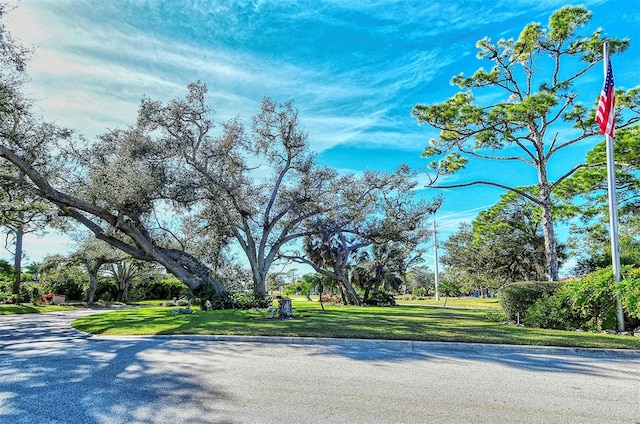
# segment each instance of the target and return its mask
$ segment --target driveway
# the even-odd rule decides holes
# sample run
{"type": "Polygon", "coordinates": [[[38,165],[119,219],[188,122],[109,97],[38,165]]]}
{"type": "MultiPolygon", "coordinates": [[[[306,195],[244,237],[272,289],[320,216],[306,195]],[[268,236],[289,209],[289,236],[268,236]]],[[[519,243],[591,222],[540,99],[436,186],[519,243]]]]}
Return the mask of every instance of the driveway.
{"type": "Polygon", "coordinates": [[[92,311],[0,316],[0,423],[432,423],[640,423],[640,351],[604,351],[575,349],[511,347],[507,346],[344,340],[189,337],[93,337],[70,328],[72,320],[92,311]]]}

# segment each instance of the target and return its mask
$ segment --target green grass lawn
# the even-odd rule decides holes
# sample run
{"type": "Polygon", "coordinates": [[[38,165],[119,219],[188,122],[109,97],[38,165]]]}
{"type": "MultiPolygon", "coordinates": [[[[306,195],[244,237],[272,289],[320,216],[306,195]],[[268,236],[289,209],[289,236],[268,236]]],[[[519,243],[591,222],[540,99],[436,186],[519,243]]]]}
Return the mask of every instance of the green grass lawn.
{"type": "Polygon", "coordinates": [[[325,305],[326,311],[322,312],[318,303],[294,299],[293,304],[295,318],[288,319],[272,318],[268,311],[238,311],[230,310],[205,312],[194,308],[194,313],[190,315],[171,314],[174,308],[146,307],[92,315],[80,318],[73,323],[74,328],[100,335],[171,335],[180,334],[324,337],[462,342],[607,348],[640,349],[640,339],[632,336],[619,336],[606,334],[573,332],[518,327],[495,322],[486,317],[492,310],[482,309],[426,306],[414,305],[402,305],[394,307],[352,307],[325,305]]]}
{"type": "Polygon", "coordinates": [[[10,304],[5,305],[0,305],[0,315],[17,314],[39,313],[48,312],[58,311],[73,310],[78,308],[76,306],[58,305],[46,305],[42,306],[30,304],[20,304],[16,305],[10,304]]]}
{"type": "Polygon", "coordinates": [[[400,305],[417,305],[440,306],[444,307],[446,301],[446,307],[466,307],[482,309],[482,308],[493,309],[502,309],[497,297],[490,298],[458,297],[450,297],[448,298],[441,296],[439,301],[436,301],[435,297],[429,297],[424,299],[414,300],[400,296],[396,297],[396,302],[400,305]]]}

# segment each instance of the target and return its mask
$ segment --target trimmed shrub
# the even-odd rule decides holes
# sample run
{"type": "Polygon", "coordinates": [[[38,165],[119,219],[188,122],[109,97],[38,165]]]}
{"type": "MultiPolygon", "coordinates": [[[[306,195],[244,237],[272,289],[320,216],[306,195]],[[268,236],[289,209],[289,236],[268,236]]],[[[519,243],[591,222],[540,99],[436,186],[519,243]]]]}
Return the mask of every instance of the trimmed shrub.
{"type": "Polygon", "coordinates": [[[539,298],[532,306],[530,306],[524,319],[524,325],[531,327],[565,330],[571,330],[583,327],[583,320],[580,316],[572,307],[566,295],[559,289],[553,296],[539,298]]]}
{"type": "Polygon", "coordinates": [[[627,267],[623,270],[623,280],[619,283],[614,282],[612,268],[608,267],[596,271],[580,279],[567,282],[551,296],[547,298],[542,298],[529,308],[525,321],[526,325],[536,327],[569,330],[580,328],[589,331],[599,331],[617,328],[617,310],[615,296],[619,294],[626,320],[635,326],[640,316],[640,270],[627,267]]]}
{"type": "Polygon", "coordinates": [[[525,318],[529,309],[537,300],[551,295],[564,284],[560,282],[541,281],[539,282],[518,282],[510,284],[502,288],[499,293],[499,300],[507,318],[511,320],[516,320],[518,313],[521,320],[525,318]]]}

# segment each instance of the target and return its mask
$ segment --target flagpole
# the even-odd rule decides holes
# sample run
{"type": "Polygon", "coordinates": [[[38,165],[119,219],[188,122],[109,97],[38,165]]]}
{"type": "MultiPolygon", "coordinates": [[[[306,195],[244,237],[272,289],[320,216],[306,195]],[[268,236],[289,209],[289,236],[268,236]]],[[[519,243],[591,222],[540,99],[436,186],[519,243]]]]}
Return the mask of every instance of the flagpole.
{"type": "MultiPolygon", "coordinates": [[[[621,267],[620,260],[620,255],[617,202],[614,151],[613,138],[606,132],[606,147],[607,165],[608,187],[609,219],[612,261],[615,285],[621,281],[620,269],[621,267]]],[[[616,300],[618,327],[619,332],[624,332],[624,316],[620,296],[616,295],[616,300]]],[[[609,64],[609,56],[608,41],[605,40],[603,44],[604,56],[604,72],[606,80],[609,64]]],[[[610,113],[616,113],[612,109],[610,113]]]]}
{"type": "Polygon", "coordinates": [[[439,282],[439,276],[438,255],[438,251],[437,230],[435,216],[435,211],[434,214],[433,226],[434,240],[434,268],[435,272],[434,276],[435,290],[435,297],[436,301],[440,301],[439,282]]]}

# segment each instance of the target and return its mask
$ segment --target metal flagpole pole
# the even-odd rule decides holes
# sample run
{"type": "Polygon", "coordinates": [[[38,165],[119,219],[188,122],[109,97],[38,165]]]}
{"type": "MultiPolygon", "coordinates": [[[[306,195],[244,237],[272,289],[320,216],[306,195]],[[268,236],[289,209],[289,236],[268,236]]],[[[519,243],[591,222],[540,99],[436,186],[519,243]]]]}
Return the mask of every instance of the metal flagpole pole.
{"type": "MultiPolygon", "coordinates": [[[[617,201],[613,138],[608,132],[605,133],[606,141],[607,170],[608,182],[609,219],[612,261],[615,284],[619,283],[621,279],[620,272],[620,252],[618,236],[618,224],[617,201]]],[[[624,331],[624,316],[620,297],[616,295],[617,316],[618,324],[618,331],[624,331]]],[[[607,77],[609,62],[609,57],[608,42],[604,41],[603,47],[604,51],[604,67],[605,81],[607,77]]],[[[612,109],[609,113],[616,113],[612,109]]]]}
{"type": "Polygon", "coordinates": [[[434,264],[435,274],[434,278],[435,284],[435,293],[436,301],[440,301],[439,284],[439,280],[438,253],[437,230],[436,226],[435,213],[434,214],[433,226],[434,238],[434,264]]]}

